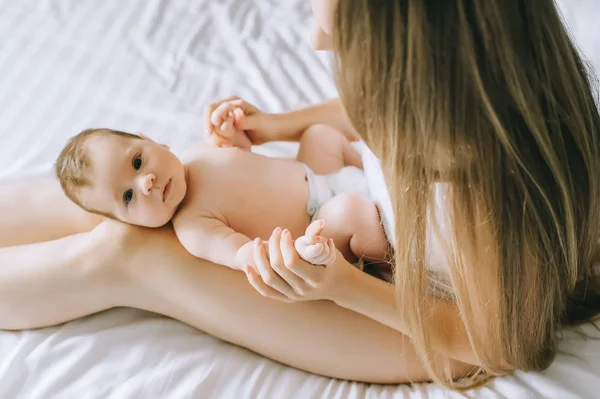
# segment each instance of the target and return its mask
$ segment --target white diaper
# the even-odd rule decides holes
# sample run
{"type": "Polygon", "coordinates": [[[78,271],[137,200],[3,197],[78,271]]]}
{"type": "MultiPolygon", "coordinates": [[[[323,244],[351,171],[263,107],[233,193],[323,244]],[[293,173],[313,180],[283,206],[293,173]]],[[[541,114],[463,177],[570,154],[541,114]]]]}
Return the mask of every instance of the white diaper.
{"type": "Polygon", "coordinates": [[[352,193],[360,194],[370,199],[370,196],[365,175],[362,169],[352,166],[345,167],[334,173],[327,175],[317,175],[307,165],[303,164],[306,171],[306,177],[309,188],[309,197],[307,205],[307,211],[311,218],[311,222],[315,220],[321,207],[327,202],[336,196],[341,194],[352,193]]]}

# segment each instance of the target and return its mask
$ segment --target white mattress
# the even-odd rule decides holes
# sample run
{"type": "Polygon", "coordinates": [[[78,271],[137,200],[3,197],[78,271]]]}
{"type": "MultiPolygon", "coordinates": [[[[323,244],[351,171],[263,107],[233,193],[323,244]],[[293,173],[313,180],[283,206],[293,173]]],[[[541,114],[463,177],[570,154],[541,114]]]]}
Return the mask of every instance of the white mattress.
{"type": "MultiPolygon", "coordinates": [[[[202,136],[202,107],[213,100],[236,94],[272,113],[313,103],[335,95],[325,55],[313,52],[306,42],[311,21],[308,0],[151,0],[147,1],[15,0],[0,0],[0,181],[48,173],[54,159],[67,138],[85,127],[106,126],[132,131],[141,131],[179,151],[202,136]]],[[[22,332],[0,332],[0,398],[104,397],[119,398],[239,397],[266,398],[391,398],[462,397],[431,384],[408,386],[379,386],[333,380],[292,369],[212,337],[176,321],[150,313],[128,309],[116,309],[52,328],[22,332]]],[[[598,339],[590,340],[568,333],[555,363],[545,373],[520,373],[499,380],[473,394],[482,397],[596,397],[600,389],[600,332],[587,328],[598,339]]],[[[587,55],[600,65],[599,36],[600,8],[595,0],[564,0],[572,27],[587,55]]],[[[284,150],[279,147],[270,147],[273,154],[284,150]]]]}

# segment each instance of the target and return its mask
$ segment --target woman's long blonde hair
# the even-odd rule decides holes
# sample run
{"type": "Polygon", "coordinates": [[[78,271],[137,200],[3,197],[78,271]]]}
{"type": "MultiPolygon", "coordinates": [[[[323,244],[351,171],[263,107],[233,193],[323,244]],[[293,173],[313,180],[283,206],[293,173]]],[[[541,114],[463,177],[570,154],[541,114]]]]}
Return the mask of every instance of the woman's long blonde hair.
{"type": "Polygon", "coordinates": [[[441,240],[449,273],[447,300],[456,306],[476,355],[482,365],[475,374],[482,376],[502,375],[513,369],[540,370],[549,366],[556,353],[557,333],[561,326],[577,324],[598,313],[600,303],[592,267],[600,218],[600,119],[590,75],[566,31],[552,0],[340,0],[336,13],[333,38],[337,55],[337,82],[340,96],[355,127],[381,160],[396,212],[395,277],[399,310],[422,359],[434,380],[455,388],[475,385],[476,379],[457,381],[449,374],[448,360],[435,351],[437,332],[432,330],[432,275],[427,267],[426,245],[434,235],[441,240]]]}

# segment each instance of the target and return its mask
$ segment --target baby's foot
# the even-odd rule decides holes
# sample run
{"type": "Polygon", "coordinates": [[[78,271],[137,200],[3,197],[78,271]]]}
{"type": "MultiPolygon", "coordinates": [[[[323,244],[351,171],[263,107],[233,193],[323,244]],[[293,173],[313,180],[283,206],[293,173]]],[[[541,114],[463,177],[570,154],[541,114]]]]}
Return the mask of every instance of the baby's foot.
{"type": "Polygon", "coordinates": [[[336,250],[332,238],[328,239],[320,235],[325,225],[323,220],[317,220],[310,224],[305,233],[305,235],[297,239],[294,244],[299,256],[307,262],[316,265],[325,265],[333,263],[336,258],[336,250]]]}

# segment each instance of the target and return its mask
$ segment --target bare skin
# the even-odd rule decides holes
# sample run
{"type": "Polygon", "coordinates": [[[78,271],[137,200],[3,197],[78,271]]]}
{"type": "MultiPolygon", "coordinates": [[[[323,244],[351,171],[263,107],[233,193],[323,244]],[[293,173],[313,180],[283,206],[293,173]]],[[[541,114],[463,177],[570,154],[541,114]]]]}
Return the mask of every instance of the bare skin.
{"type": "Polygon", "coordinates": [[[207,146],[199,146],[186,154],[183,159],[188,171],[188,187],[186,196],[173,220],[175,226],[182,223],[182,219],[201,217],[217,219],[234,230],[252,238],[257,237],[267,239],[275,227],[284,226],[290,230],[294,236],[301,236],[309,223],[309,216],[306,210],[308,198],[308,184],[305,178],[305,171],[301,164],[292,160],[270,158],[234,147],[228,148],[218,148],[207,146]]]}
{"type": "MultiPolygon", "coordinates": [[[[101,223],[98,217],[81,211],[66,198],[55,181],[47,179],[0,186],[0,214],[9,216],[0,218],[0,329],[20,330],[54,325],[119,306],[149,310],[181,321],[213,335],[288,365],[326,376],[367,382],[396,383],[428,380],[428,376],[403,330],[394,305],[393,286],[371,277],[341,260],[338,267],[343,271],[335,288],[342,294],[339,300],[311,300],[289,304],[262,297],[249,283],[245,274],[193,257],[183,248],[168,225],[158,229],[146,229],[110,221],[101,223]]],[[[339,101],[333,100],[320,105],[274,117],[273,139],[298,140],[309,125],[324,123],[336,126],[349,138],[354,137],[339,101]]],[[[448,329],[455,324],[450,310],[440,305],[441,314],[448,315],[440,326],[440,331],[454,332],[445,339],[455,355],[471,363],[470,350],[462,345],[460,329],[448,329]]],[[[457,377],[465,374],[472,366],[455,360],[452,370],[457,377]]]]}
{"type": "MultiPolygon", "coordinates": [[[[218,148],[211,146],[199,146],[187,152],[183,159],[188,175],[186,196],[173,220],[175,231],[185,247],[196,256],[235,268],[239,268],[252,263],[252,239],[257,237],[266,241],[277,226],[286,227],[294,237],[302,236],[309,225],[310,218],[306,210],[309,190],[304,167],[294,160],[270,158],[237,148],[218,148]]],[[[321,235],[332,239],[345,258],[352,262],[361,257],[380,260],[384,258],[387,248],[387,243],[375,205],[368,200],[357,195],[346,194],[335,198],[323,206],[317,216],[325,221],[325,227],[321,235]],[[350,218],[346,215],[358,215],[350,218]]],[[[300,148],[297,160],[307,165],[318,174],[330,174],[346,166],[362,166],[360,156],[345,137],[339,131],[324,125],[317,125],[306,130],[300,140],[300,148]]]]}
{"type": "Polygon", "coordinates": [[[17,216],[27,214],[31,222],[46,214],[50,205],[56,212],[56,221],[72,230],[95,224],[98,219],[94,215],[72,212],[71,203],[62,193],[57,183],[50,179],[0,187],[1,213],[15,215],[12,219],[1,219],[0,226],[2,237],[11,237],[10,241],[0,241],[0,275],[0,327],[9,330],[37,328],[54,325],[115,307],[132,307],[159,313],[186,323],[210,334],[294,367],[326,376],[370,382],[394,383],[428,379],[410,343],[398,332],[359,314],[343,308],[330,301],[315,301],[287,304],[262,297],[249,285],[244,274],[193,257],[179,243],[170,226],[154,229],[141,228],[112,221],[103,222],[89,233],[81,233],[42,243],[8,247],[31,242],[29,231],[36,233],[36,239],[56,239],[56,228],[49,223],[47,229],[42,229],[35,223],[26,226],[19,222],[19,234],[8,234],[19,220],[17,216]],[[25,193],[33,189],[42,190],[46,203],[42,206],[25,193]]]}

